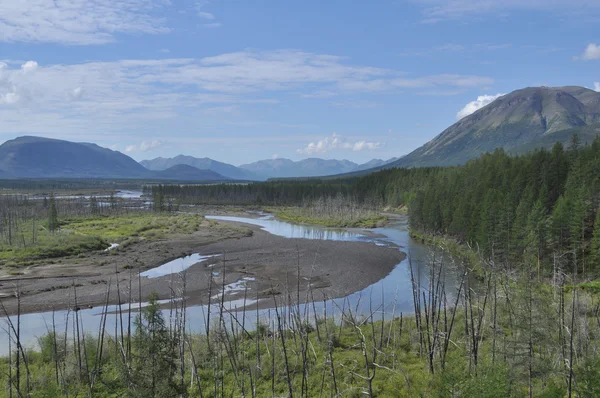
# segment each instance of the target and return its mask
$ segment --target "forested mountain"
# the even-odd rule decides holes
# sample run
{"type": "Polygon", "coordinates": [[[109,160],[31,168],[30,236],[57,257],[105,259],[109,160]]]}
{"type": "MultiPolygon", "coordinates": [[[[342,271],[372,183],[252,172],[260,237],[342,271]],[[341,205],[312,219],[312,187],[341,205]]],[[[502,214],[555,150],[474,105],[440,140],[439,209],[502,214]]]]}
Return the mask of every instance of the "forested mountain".
{"type": "Polygon", "coordinates": [[[154,159],[141,161],[140,164],[150,170],[159,171],[166,170],[174,166],[181,165],[188,165],[201,170],[211,170],[225,177],[238,180],[260,180],[260,178],[251,172],[235,166],[208,158],[198,158],[191,156],[179,155],[172,158],[165,158],[159,157],[154,159]]]}
{"type": "Polygon", "coordinates": [[[25,136],[8,141],[0,145],[0,167],[3,171],[2,178],[146,178],[151,176],[150,172],[131,158],[119,152],[88,143],[80,143],[37,137],[25,136]]]}
{"type": "Polygon", "coordinates": [[[360,165],[354,162],[346,160],[340,160],[313,158],[304,159],[296,162],[289,159],[279,158],[258,161],[253,163],[242,165],[240,167],[264,178],[316,177],[319,176],[327,176],[363,170],[379,166],[396,160],[392,159],[386,161],[379,159],[374,159],[367,163],[360,165]]]}
{"type": "Polygon", "coordinates": [[[551,148],[555,142],[566,143],[571,135],[576,132],[582,142],[591,142],[600,131],[600,93],[586,88],[569,86],[570,87],[537,87],[521,89],[501,97],[470,115],[463,118],[426,144],[392,164],[395,167],[440,166],[461,164],[486,152],[491,152],[497,148],[502,148],[509,153],[518,154],[540,147],[551,148]]]}

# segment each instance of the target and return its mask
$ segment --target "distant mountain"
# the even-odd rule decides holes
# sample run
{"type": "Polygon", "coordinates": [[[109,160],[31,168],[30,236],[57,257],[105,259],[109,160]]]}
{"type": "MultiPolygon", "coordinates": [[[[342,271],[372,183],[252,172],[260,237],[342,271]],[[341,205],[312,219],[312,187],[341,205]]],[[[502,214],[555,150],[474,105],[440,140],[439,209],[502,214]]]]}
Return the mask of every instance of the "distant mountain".
{"type": "Polygon", "coordinates": [[[201,170],[192,166],[182,164],[178,164],[165,170],[155,171],[153,174],[156,179],[178,180],[183,181],[220,181],[229,180],[229,178],[223,176],[211,170],[201,170]]]}
{"type": "Polygon", "coordinates": [[[211,170],[225,177],[238,180],[257,180],[261,178],[248,171],[226,163],[219,162],[209,158],[198,158],[190,156],[179,155],[172,158],[163,158],[161,157],[149,160],[144,160],[140,162],[141,165],[150,170],[158,171],[165,170],[174,166],[181,165],[188,165],[201,170],[211,170]]]}
{"type": "Polygon", "coordinates": [[[0,178],[10,179],[17,178],[97,178],[144,179],[148,180],[159,179],[164,179],[184,181],[221,181],[229,179],[211,170],[202,170],[189,166],[176,166],[164,171],[150,171],[131,158],[119,152],[88,143],[79,143],[39,137],[26,136],[7,141],[0,146],[0,178]]]}
{"type": "Polygon", "coordinates": [[[350,171],[359,165],[355,163],[347,160],[328,160],[316,158],[310,158],[295,162],[289,159],[279,158],[258,161],[253,163],[242,165],[240,167],[264,178],[310,177],[337,174],[350,171]]]}
{"type": "Polygon", "coordinates": [[[600,93],[582,87],[570,86],[568,87],[537,87],[521,89],[501,97],[451,126],[429,142],[390,165],[394,167],[438,166],[461,164],[486,152],[490,152],[497,148],[504,148],[507,152],[517,154],[541,147],[550,147],[558,141],[567,143],[575,132],[579,135],[581,142],[589,142],[600,133],[600,93]]]}
{"type": "Polygon", "coordinates": [[[310,158],[298,161],[282,158],[257,161],[253,163],[242,165],[239,167],[264,178],[280,178],[303,177],[314,177],[341,174],[378,166],[387,162],[380,159],[374,159],[367,163],[362,165],[346,160],[337,160],[314,158],[310,158]]]}
{"type": "Polygon", "coordinates": [[[378,159],[374,159],[366,163],[362,164],[358,166],[353,170],[351,171],[355,172],[374,168],[383,166],[389,164],[398,160],[400,158],[396,157],[395,157],[387,160],[378,159]]]}
{"type": "Polygon", "coordinates": [[[94,144],[73,142],[37,137],[25,136],[8,141],[0,145],[0,169],[3,170],[2,178],[149,178],[151,173],[131,158],[119,152],[104,148],[94,144]]]}

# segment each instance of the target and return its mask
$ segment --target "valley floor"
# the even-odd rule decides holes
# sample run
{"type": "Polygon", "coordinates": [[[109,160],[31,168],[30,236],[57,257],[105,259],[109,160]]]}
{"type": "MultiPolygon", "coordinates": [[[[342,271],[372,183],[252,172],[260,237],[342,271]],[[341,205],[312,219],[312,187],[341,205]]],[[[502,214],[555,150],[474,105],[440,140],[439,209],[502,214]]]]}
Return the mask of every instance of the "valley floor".
{"type": "MultiPolygon", "coordinates": [[[[246,277],[251,298],[268,298],[285,293],[289,286],[301,286],[300,297],[304,297],[310,281],[313,296],[317,299],[342,297],[365,288],[386,276],[405,256],[395,248],[385,248],[369,243],[291,239],[276,236],[246,224],[205,220],[195,214],[190,217],[202,219],[192,233],[164,233],[153,239],[147,238],[130,241],[124,240],[120,246],[108,251],[98,250],[73,256],[36,261],[32,264],[11,268],[5,266],[0,279],[0,294],[6,313],[16,314],[19,303],[21,313],[46,311],[78,307],[85,308],[105,304],[107,289],[110,290],[110,303],[137,301],[139,296],[146,298],[152,292],[157,293],[159,299],[169,299],[175,291],[179,297],[184,288],[189,305],[205,303],[224,285],[234,284],[246,277]],[[139,273],[192,253],[215,256],[186,270],[185,280],[172,274],[156,278],[138,277],[139,273]],[[20,295],[20,304],[15,298],[17,291],[20,295]],[[302,280],[298,284],[298,271],[302,280]]],[[[119,223],[118,216],[112,222],[119,223]]],[[[185,215],[174,216],[183,219],[185,215]]]]}

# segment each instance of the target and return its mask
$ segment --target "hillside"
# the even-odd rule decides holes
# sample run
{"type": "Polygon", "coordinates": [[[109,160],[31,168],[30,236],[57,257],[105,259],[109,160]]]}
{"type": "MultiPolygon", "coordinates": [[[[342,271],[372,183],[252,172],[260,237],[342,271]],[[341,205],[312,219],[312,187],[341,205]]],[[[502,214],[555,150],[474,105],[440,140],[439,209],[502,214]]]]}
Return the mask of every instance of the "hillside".
{"type": "Polygon", "coordinates": [[[501,97],[470,115],[465,117],[445,130],[431,141],[390,165],[397,167],[440,166],[461,164],[481,154],[501,147],[510,153],[517,154],[541,147],[551,147],[557,140],[566,143],[574,133],[578,133],[582,142],[590,142],[600,131],[600,93],[583,87],[569,86],[567,87],[535,87],[518,90],[501,97]]]}
{"type": "Polygon", "coordinates": [[[37,137],[25,136],[8,141],[0,145],[0,178],[8,179],[23,178],[90,178],[151,179],[190,181],[222,181],[231,179],[211,170],[203,170],[187,165],[177,165],[161,171],[150,171],[131,158],[121,153],[89,143],[78,143],[60,140],[37,137]]]}
{"type": "Polygon", "coordinates": [[[240,180],[259,180],[259,177],[248,171],[235,166],[208,158],[198,158],[191,156],[179,155],[172,158],[167,158],[159,157],[154,159],[141,161],[140,164],[149,170],[158,171],[166,170],[174,166],[181,165],[188,165],[201,170],[210,170],[223,176],[228,178],[240,180]]]}
{"type": "Polygon", "coordinates": [[[152,176],[150,172],[131,158],[119,152],[88,143],[80,143],[37,137],[26,136],[17,138],[6,142],[0,145],[0,169],[4,171],[0,176],[4,178],[146,178],[152,176]]]}
{"type": "Polygon", "coordinates": [[[153,178],[170,180],[191,181],[222,181],[230,179],[210,170],[201,170],[192,166],[182,164],[178,164],[165,170],[153,172],[153,178]]]}

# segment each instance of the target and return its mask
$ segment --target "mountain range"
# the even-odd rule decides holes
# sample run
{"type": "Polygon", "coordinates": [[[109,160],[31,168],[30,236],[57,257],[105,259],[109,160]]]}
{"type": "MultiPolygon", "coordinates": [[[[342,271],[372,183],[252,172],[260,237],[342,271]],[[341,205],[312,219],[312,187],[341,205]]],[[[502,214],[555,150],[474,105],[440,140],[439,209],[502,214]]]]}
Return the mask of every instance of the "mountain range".
{"type": "Polygon", "coordinates": [[[190,156],[181,155],[171,158],[158,158],[140,161],[140,164],[150,170],[158,171],[181,164],[189,165],[201,169],[211,170],[232,179],[243,180],[265,180],[271,178],[311,177],[332,175],[358,171],[380,166],[397,160],[397,158],[386,160],[374,159],[364,164],[359,164],[346,160],[311,158],[298,161],[282,158],[264,160],[242,165],[238,167],[206,158],[197,158],[190,156]]]}
{"type": "Polygon", "coordinates": [[[150,171],[131,158],[119,152],[88,143],[79,143],[39,137],[24,136],[8,141],[0,145],[0,178],[10,179],[15,178],[111,178],[159,180],[165,179],[187,181],[222,181],[230,179],[210,170],[202,170],[189,166],[175,166],[163,171],[150,171]]]}
{"type": "Polygon", "coordinates": [[[311,158],[298,161],[283,158],[263,160],[237,167],[207,158],[198,158],[180,155],[173,158],[159,158],[137,162],[124,154],[89,143],[79,143],[46,138],[26,136],[7,141],[0,146],[0,178],[124,178],[191,181],[264,180],[270,178],[308,177],[364,174],[385,168],[457,165],[497,148],[502,148],[511,154],[520,154],[538,148],[549,148],[557,142],[567,143],[576,132],[582,143],[589,142],[600,134],[600,93],[582,87],[568,86],[564,87],[532,87],[518,90],[498,98],[491,103],[455,123],[429,142],[405,156],[388,160],[374,159],[364,164],[359,164],[346,160],[334,160],[311,158]]]}

